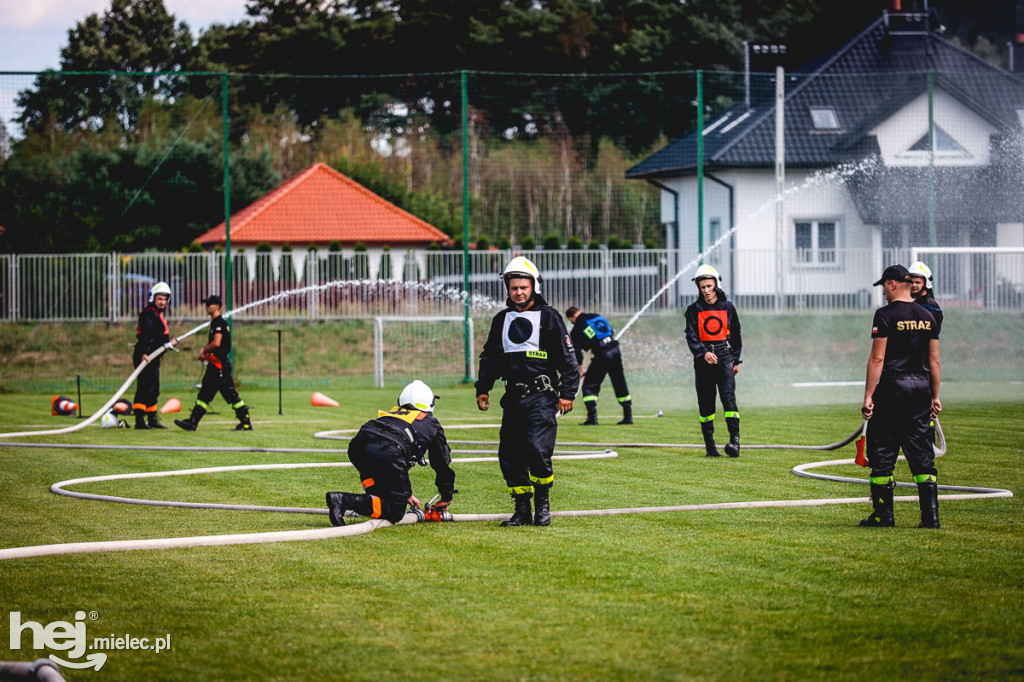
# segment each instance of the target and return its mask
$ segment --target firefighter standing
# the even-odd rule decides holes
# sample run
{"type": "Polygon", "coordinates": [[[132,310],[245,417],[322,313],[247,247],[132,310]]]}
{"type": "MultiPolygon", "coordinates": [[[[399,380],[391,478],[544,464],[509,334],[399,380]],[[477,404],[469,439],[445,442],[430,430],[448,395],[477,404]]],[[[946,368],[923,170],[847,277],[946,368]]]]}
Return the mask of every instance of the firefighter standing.
{"type": "Polygon", "coordinates": [[[136,421],[134,429],[166,429],[157,419],[157,406],[160,390],[160,357],[150,360],[149,355],[164,345],[177,346],[177,339],[171,339],[165,315],[171,292],[167,283],[162,281],[155,284],[150,290],[148,304],[139,315],[136,335],[137,339],[133,353],[133,366],[137,368],[141,364],[148,361],[147,365],[138,375],[136,381],[136,390],[133,402],[133,412],[136,421]]]}
{"type": "Polygon", "coordinates": [[[524,257],[516,257],[509,262],[501,276],[508,294],[507,307],[493,318],[488,337],[481,353],[476,391],[478,409],[485,411],[489,408],[489,392],[499,378],[506,382],[505,393],[501,400],[503,411],[498,454],[501,470],[510,494],[515,502],[515,512],[501,526],[550,525],[550,489],[553,483],[552,457],[557,433],[556,411],[565,414],[571,411],[579,382],[579,371],[573,346],[561,316],[541,296],[541,276],[534,263],[524,257]],[[535,498],[536,515],[531,513],[531,498],[535,498]]]}
{"type": "Polygon", "coordinates": [[[871,470],[869,478],[873,513],[859,523],[866,527],[890,527],[895,525],[893,511],[894,469],[900,449],[902,449],[918,489],[922,528],[939,528],[937,480],[929,423],[942,409],[939,394],[941,375],[939,344],[940,325],[929,310],[914,303],[910,291],[910,272],[900,264],[887,267],[875,286],[881,285],[888,305],[876,310],[872,325],[872,345],[867,367],[862,416],[869,421],[867,455],[871,470]]]}
{"type": "Polygon", "coordinates": [[[911,295],[915,302],[929,310],[941,327],[943,320],[943,312],[935,300],[931,269],[923,262],[917,261],[908,268],[911,281],[911,295]]]}
{"type": "Polygon", "coordinates": [[[694,359],[694,371],[701,429],[706,448],[706,457],[720,457],[714,441],[714,421],[716,410],[716,389],[722,403],[730,439],[725,448],[726,455],[739,458],[740,450],[739,414],[735,396],[735,376],[739,370],[742,341],[740,323],[736,310],[720,287],[721,277],[717,270],[709,265],[702,265],[697,270],[693,279],[698,289],[698,298],[686,310],[686,340],[694,359]]]}
{"type": "Polygon", "coordinates": [[[239,395],[233,381],[230,354],[232,345],[230,325],[222,315],[222,298],[217,295],[211,295],[203,301],[211,319],[208,336],[208,343],[200,350],[199,360],[207,364],[196,402],[187,420],[175,420],[174,424],[187,431],[195,431],[204,414],[210,409],[209,403],[219,391],[226,401],[234,410],[239,423],[234,430],[252,431],[252,425],[248,407],[239,395]]]}
{"type": "MultiPolygon", "coordinates": [[[[931,269],[924,262],[916,261],[908,268],[911,282],[911,296],[915,302],[930,311],[941,329],[944,317],[943,313],[934,297],[933,277],[931,269]]],[[[931,419],[929,428],[931,442],[935,442],[935,436],[934,419],[931,419]]]]}
{"type": "Polygon", "coordinates": [[[585,374],[582,389],[583,401],[587,411],[587,418],[581,425],[598,425],[597,406],[601,385],[605,376],[610,376],[616,397],[623,409],[623,418],[617,424],[633,424],[631,396],[625,378],[619,344],[614,335],[614,331],[606,318],[600,314],[584,313],[574,306],[566,309],[566,317],[573,325],[570,336],[574,346],[577,363],[582,364],[584,351],[592,351],[593,358],[585,374]]]}
{"type": "Polygon", "coordinates": [[[435,484],[442,500],[430,508],[435,511],[446,511],[456,491],[454,487],[455,473],[451,467],[450,451],[443,428],[433,414],[436,397],[424,382],[417,380],[406,386],[399,397],[398,406],[388,411],[379,411],[376,419],[366,422],[349,444],[348,457],[359,473],[364,493],[327,492],[325,496],[332,526],[345,526],[344,515],[347,510],[368,517],[398,523],[405,514],[407,505],[419,510],[420,502],[413,494],[408,471],[416,464],[425,465],[423,454],[429,454],[429,462],[435,473],[435,484]]]}

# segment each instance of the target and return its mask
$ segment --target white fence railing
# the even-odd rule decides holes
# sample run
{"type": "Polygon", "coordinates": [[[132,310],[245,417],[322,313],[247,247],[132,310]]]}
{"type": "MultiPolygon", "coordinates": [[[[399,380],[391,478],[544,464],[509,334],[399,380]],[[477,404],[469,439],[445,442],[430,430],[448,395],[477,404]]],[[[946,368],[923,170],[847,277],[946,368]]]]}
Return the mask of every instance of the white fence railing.
{"type": "MultiPolygon", "coordinates": [[[[309,321],[386,316],[461,316],[467,295],[471,305],[484,311],[503,305],[505,296],[498,276],[513,251],[470,251],[467,276],[461,251],[411,251],[407,252],[265,253],[233,253],[232,309],[275,298],[238,314],[244,319],[309,321]],[[401,275],[390,279],[370,279],[370,272],[401,275]]],[[[899,250],[838,249],[810,265],[796,253],[783,257],[783,278],[775,278],[776,256],[771,250],[720,250],[707,257],[723,273],[726,294],[744,309],[827,312],[871,308],[881,303],[878,291],[870,285],[886,265],[922,258],[934,267],[937,298],[944,307],[975,307],[1024,310],[1024,249],[929,249],[899,250]]],[[[211,293],[225,294],[225,268],[223,253],[191,253],[0,255],[0,321],[133,321],[156,281],[167,281],[172,289],[172,316],[180,320],[206,319],[201,300],[211,293]]],[[[541,268],[544,298],[561,310],[570,305],[615,315],[628,315],[640,309],[693,260],[693,254],[669,250],[597,250],[524,252],[541,268]]],[[[650,306],[653,311],[685,307],[694,297],[691,266],[650,306]]]]}

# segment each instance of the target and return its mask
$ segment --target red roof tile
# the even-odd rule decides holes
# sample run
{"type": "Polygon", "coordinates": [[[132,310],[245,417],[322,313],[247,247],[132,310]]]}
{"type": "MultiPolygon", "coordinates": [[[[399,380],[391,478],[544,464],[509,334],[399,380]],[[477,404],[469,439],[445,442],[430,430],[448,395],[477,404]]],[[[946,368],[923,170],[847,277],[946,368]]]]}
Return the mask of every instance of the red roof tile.
{"type": "MultiPolygon", "coordinates": [[[[317,163],[231,217],[231,244],[241,246],[254,246],[260,243],[301,245],[316,244],[326,245],[335,240],[348,245],[361,242],[367,245],[409,246],[450,243],[450,238],[440,230],[391,203],[324,163],[317,163]]],[[[226,243],[224,222],[198,237],[196,241],[207,246],[226,243]]]]}

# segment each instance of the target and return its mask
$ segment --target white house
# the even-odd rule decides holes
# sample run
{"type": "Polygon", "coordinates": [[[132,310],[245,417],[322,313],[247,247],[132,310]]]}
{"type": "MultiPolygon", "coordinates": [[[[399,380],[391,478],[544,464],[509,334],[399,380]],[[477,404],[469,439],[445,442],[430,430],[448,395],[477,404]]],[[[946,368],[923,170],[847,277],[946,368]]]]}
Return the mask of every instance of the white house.
{"type": "MultiPolygon", "coordinates": [[[[1021,143],[1024,114],[1024,77],[998,69],[934,33],[926,12],[887,12],[835,53],[784,76],[784,193],[777,191],[776,74],[755,74],[751,94],[742,102],[708,120],[703,131],[703,223],[698,230],[697,131],[676,140],[628,170],[626,177],[645,180],[661,188],[661,216],[666,228],[667,246],[696,254],[736,225],[731,241],[705,258],[723,272],[730,297],[752,302],[779,298],[786,307],[855,300],[876,301],[871,285],[886,264],[909,258],[913,247],[1024,246],[1024,147],[1021,143]],[[930,145],[929,130],[934,131],[934,152],[930,145]]],[[[1002,272],[999,258],[982,261],[964,257],[936,266],[937,292],[951,301],[974,297],[977,279],[1016,286],[1023,284],[1017,265],[1002,272]]],[[[683,286],[676,294],[692,298],[692,288],[683,286]]]]}

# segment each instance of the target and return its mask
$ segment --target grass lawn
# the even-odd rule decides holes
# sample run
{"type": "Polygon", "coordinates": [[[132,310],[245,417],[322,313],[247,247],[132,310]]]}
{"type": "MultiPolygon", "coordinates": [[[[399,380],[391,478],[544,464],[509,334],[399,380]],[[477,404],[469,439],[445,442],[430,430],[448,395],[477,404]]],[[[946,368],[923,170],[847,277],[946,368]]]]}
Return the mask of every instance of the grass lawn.
{"type": "MultiPolygon", "coordinates": [[[[898,503],[896,529],[860,529],[856,522],[869,511],[866,486],[808,480],[789,471],[802,462],[853,456],[852,447],[838,452],[746,450],[738,460],[707,460],[697,450],[620,448],[618,459],[556,462],[552,507],[561,510],[767,500],[864,497],[864,503],[802,508],[769,508],[555,519],[550,528],[500,528],[497,523],[424,524],[387,528],[353,538],[273,544],[53,556],[0,562],[0,660],[32,660],[50,652],[32,650],[30,631],[23,632],[21,650],[10,650],[8,612],[20,612],[22,622],[74,621],[76,611],[96,612],[87,622],[88,636],[171,637],[170,651],[112,651],[99,675],[108,680],[293,679],[393,680],[966,679],[1024,679],[1024,513],[1019,499],[940,500],[940,530],[919,530],[916,503],[898,503]]],[[[327,516],[161,508],[77,500],[48,492],[53,482],[84,476],[239,464],[337,461],[339,454],[209,452],[202,447],[225,445],[343,449],[345,442],[312,439],[314,431],[354,427],[391,405],[397,391],[359,390],[332,393],[342,408],[312,408],[305,390],[287,390],[279,417],[276,390],[243,390],[257,428],[253,433],[232,432],[233,417],[219,397],[197,433],[87,429],[48,440],[57,443],[195,446],[192,452],[84,449],[35,449],[0,446],[0,548],[52,543],[170,537],[327,527],[327,516]]],[[[950,452],[938,462],[939,483],[1024,490],[1019,444],[1024,440],[1024,396],[1001,387],[997,397],[945,386],[943,424],[950,452]]],[[[74,487],[79,491],[169,500],[321,507],[325,490],[359,488],[353,468],[258,471],[116,481],[74,487]]],[[[823,444],[842,440],[859,425],[857,392],[852,402],[779,407],[739,385],[745,442],[823,444]]],[[[602,401],[602,426],[582,428],[578,412],[561,421],[560,441],[699,443],[691,386],[646,393],[635,390],[637,415],[664,409],[666,416],[619,428],[612,396],[602,401]]],[[[496,463],[459,463],[454,513],[512,512],[496,463]]],[[[49,417],[49,393],[0,393],[0,432],[68,425],[74,418],[49,417]]],[[[444,425],[499,420],[496,395],[486,416],[475,409],[471,387],[442,388],[437,414],[444,425]]],[[[432,470],[416,468],[412,483],[421,500],[433,496],[432,470]]],[[[496,438],[496,429],[448,430],[450,440],[496,438]]],[[[867,478],[865,470],[850,464],[817,471],[867,478]]],[[[89,679],[96,672],[63,670],[68,679],[89,679]]],[[[97,393],[82,396],[94,408],[107,396],[97,393]]],[[[911,480],[903,463],[896,479],[911,480]]]]}

